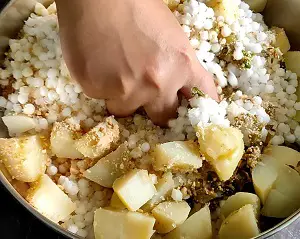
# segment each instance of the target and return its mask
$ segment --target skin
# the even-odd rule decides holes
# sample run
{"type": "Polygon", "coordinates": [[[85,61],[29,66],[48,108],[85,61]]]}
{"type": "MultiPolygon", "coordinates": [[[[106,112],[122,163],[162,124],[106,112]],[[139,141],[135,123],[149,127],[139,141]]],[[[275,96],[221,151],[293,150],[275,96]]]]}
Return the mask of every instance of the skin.
{"type": "Polygon", "coordinates": [[[153,122],[162,125],[169,119],[176,116],[176,110],[178,106],[178,93],[180,92],[187,98],[191,97],[191,88],[196,86],[214,99],[218,99],[213,77],[201,66],[187,38],[176,19],[162,0],[111,0],[107,1],[101,0],[56,0],[60,30],[60,35],[63,55],[72,77],[80,83],[85,94],[93,98],[106,99],[107,107],[110,113],[120,117],[127,116],[135,112],[139,107],[143,107],[153,122]]]}

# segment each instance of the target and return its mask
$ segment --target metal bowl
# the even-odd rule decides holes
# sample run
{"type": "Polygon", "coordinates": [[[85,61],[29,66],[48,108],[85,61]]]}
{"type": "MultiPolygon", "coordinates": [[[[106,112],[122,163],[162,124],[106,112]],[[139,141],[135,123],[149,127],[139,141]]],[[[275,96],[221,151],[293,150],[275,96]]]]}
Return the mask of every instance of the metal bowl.
{"type": "MultiPolygon", "coordinates": [[[[54,0],[11,0],[1,12],[0,15],[0,60],[4,58],[4,54],[7,49],[9,39],[15,37],[18,32],[23,26],[24,22],[29,16],[34,9],[35,3],[39,2],[49,6],[54,0]]],[[[300,46],[300,31],[295,31],[298,23],[299,26],[300,21],[295,21],[295,19],[300,18],[300,1],[296,0],[285,1],[279,0],[270,0],[265,11],[266,21],[268,24],[280,26],[286,28],[291,41],[294,46],[300,46]],[[292,4],[299,5],[299,11],[291,10],[294,7],[291,7],[292,4]],[[278,17],[278,8],[281,9],[281,13],[278,17]],[[285,17],[287,12],[293,14],[287,14],[289,17],[285,17]]],[[[291,238],[300,238],[300,210],[299,210],[269,230],[265,231],[255,238],[257,239],[270,238],[282,238],[286,239],[291,238]]],[[[11,184],[5,172],[5,168],[0,164],[0,181],[13,196],[17,200],[31,213],[51,228],[69,238],[78,239],[82,237],[80,237],[66,230],[54,223],[38,212],[19,194],[11,184]]],[[[0,122],[0,137],[7,137],[7,131],[2,122],[0,122]]]]}

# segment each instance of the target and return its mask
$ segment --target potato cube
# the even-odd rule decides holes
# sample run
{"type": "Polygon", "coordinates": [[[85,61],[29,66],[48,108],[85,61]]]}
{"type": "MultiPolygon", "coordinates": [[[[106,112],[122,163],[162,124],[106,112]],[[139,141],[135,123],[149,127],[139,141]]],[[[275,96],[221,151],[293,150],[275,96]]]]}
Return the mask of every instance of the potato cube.
{"type": "Polygon", "coordinates": [[[48,156],[46,152],[42,147],[41,140],[38,135],[28,136],[17,138],[11,138],[7,139],[1,138],[0,141],[0,158],[12,177],[20,181],[27,182],[31,182],[35,181],[45,172],[46,168],[46,163],[48,159],[48,156]]]}
{"type": "Polygon", "coordinates": [[[297,151],[291,148],[284,146],[277,146],[271,145],[266,148],[265,149],[263,153],[272,157],[279,162],[286,165],[290,165],[294,167],[298,167],[297,166],[300,161],[300,153],[297,151]]]}
{"type": "Polygon", "coordinates": [[[202,159],[197,144],[191,141],[175,141],[157,145],[154,150],[154,160],[153,165],[156,170],[161,170],[163,171],[167,169],[179,170],[184,171],[188,171],[202,167],[202,159]]]}
{"type": "Polygon", "coordinates": [[[254,188],[256,193],[260,198],[263,205],[265,201],[277,178],[278,174],[278,168],[281,166],[271,157],[266,155],[262,155],[262,161],[258,163],[252,172],[252,177],[254,188]]]}
{"type": "Polygon", "coordinates": [[[110,204],[111,207],[117,209],[126,209],[126,207],[119,198],[117,194],[114,192],[111,199],[110,204]]]}
{"type": "Polygon", "coordinates": [[[275,189],[291,199],[300,200],[300,186],[299,188],[300,182],[300,176],[298,172],[288,166],[284,165],[278,169],[278,175],[276,180],[273,186],[273,189],[275,189]]]}
{"type": "Polygon", "coordinates": [[[220,229],[219,234],[219,238],[222,239],[247,239],[252,238],[256,236],[260,233],[257,222],[253,206],[251,204],[247,204],[238,210],[229,215],[223,222],[220,229]]]}
{"type": "Polygon", "coordinates": [[[141,208],[146,211],[147,211],[151,210],[154,206],[167,199],[168,195],[169,197],[175,185],[174,184],[172,173],[168,172],[169,173],[166,173],[160,178],[155,186],[156,188],[156,192],[154,196],[141,208]]]}
{"type": "Polygon", "coordinates": [[[244,146],[243,135],[239,129],[231,127],[225,127],[213,124],[206,127],[199,127],[197,130],[197,135],[200,146],[200,152],[204,155],[206,159],[214,168],[220,179],[224,181],[228,180],[232,176],[242,157],[244,152],[244,146]]]}
{"type": "Polygon", "coordinates": [[[53,127],[50,138],[51,148],[52,152],[58,157],[63,158],[78,159],[83,158],[83,155],[77,150],[75,146],[75,142],[81,135],[78,128],[74,125],[69,124],[65,122],[56,122],[53,127]]]}
{"type": "Polygon", "coordinates": [[[300,200],[300,189],[298,186],[300,183],[300,178],[299,173],[295,170],[284,164],[285,161],[281,161],[277,160],[270,156],[262,155],[263,159],[253,170],[252,175],[253,182],[256,193],[260,198],[263,204],[265,204],[271,189],[275,189],[289,198],[296,200],[300,200]]]}
{"type": "Polygon", "coordinates": [[[2,173],[5,178],[11,183],[13,180],[12,176],[10,174],[4,164],[0,162],[0,173],[2,173]]]}
{"type": "Polygon", "coordinates": [[[282,54],[283,54],[287,53],[290,49],[291,47],[289,41],[285,32],[283,28],[273,27],[272,30],[274,31],[276,40],[275,41],[274,46],[279,48],[282,54]]]}
{"type": "Polygon", "coordinates": [[[37,181],[33,183],[28,191],[27,200],[30,204],[34,207],[43,215],[54,222],[57,223],[65,219],[75,210],[76,206],[66,194],[45,174],[40,177],[37,181]]]}
{"type": "Polygon", "coordinates": [[[95,239],[101,239],[105,238],[114,239],[150,239],[154,232],[153,227],[155,223],[155,219],[151,216],[135,212],[129,212],[125,210],[116,210],[109,208],[101,208],[95,211],[94,222],[94,229],[95,239]]]}
{"type": "Polygon", "coordinates": [[[206,2],[207,6],[213,8],[214,12],[215,12],[215,16],[222,16],[232,22],[232,21],[236,20],[237,17],[239,12],[239,7],[236,1],[232,0],[210,0],[206,2]]]}
{"type": "Polygon", "coordinates": [[[149,200],[151,199],[156,192],[156,189],[146,170],[141,170],[135,169],[121,177],[116,180],[113,184],[113,188],[116,193],[120,199],[124,204],[130,211],[136,211],[142,206],[149,200]]]}
{"type": "Polygon", "coordinates": [[[36,126],[36,122],[34,119],[24,115],[14,115],[10,116],[3,116],[2,118],[3,122],[6,126],[8,129],[9,135],[12,136],[20,135],[20,134],[28,131],[35,128],[36,126]]]}
{"type": "Polygon", "coordinates": [[[205,207],[201,209],[197,212],[190,216],[185,222],[175,229],[169,233],[163,238],[167,239],[181,239],[185,238],[192,239],[212,239],[212,231],[211,218],[210,211],[208,206],[205,206],[205,207]]]}
{"type": "Polygon", "coordinates": [[[125,143],[121,145],[114,151],[98,161],[94,166],[86,170],[83,174],[83,176],[90,180],[95,182],[105,187],[111,188],[115,180],[121,176],[125,173],[125,169],[121,166],[124,160],[126,160],[128,156],[129,151],[128,153],[127,143],[125,143]]]}
{"type": "Polygon", "coordinates": [[[293,213],[300,208],[300,201],[289,197],[289,195],[286,195],[282,193],[275,189],[272,189],[269,193],[261,212],[263,216],[278,218],[285,218],[289,216],[293,213]]]}
{"type": "Polygon", "coordinates": [[[256,218],[258,218],[260,214],[260,201],[259,197],[255,194],[243,192],[239,192],[234,195],[229,197],[221,208],[221,213],[224,217],[225,218],[235,211],[239,210],[242,207],[248,204],[254,205],[253,206],[255,212],[256,218]]]}
{"type": "Polygon", "coordinates": [[[119,127],[117,121],[112,117],[108,117],[104,122],[100,123],[85,134],[79,139],[75,143],[76,148],[80,152],[86,157],[94,159],[96,158],[100,158],[109,152],[113,144],[117,142],[120,136],[119,133],[119,127]]]}
{"type": "Polygon", "coordinates": [[[255,12],[262,12],[266,6],[267,2],[267,0],[244,0],[250,7],[251,10],[255,12]]]}
{"type": "Polygon", "coordinates": [[[284,58],[285,64],[287,69],[297,74],[298,77],[300,77],[300,67],[299,63],[300,59],[300,51],[288,51],[288,52],[284,54],[284,58]]]}
{"type": "Polygon", "coordinates": [[[152,214],[156,220],[155,229],[157,232],[162,233],[167,233],[171,231],[184,222],[188,217],[189,213],[191,209],[187,202],[183,201],[181,202],[163,202],[158,205],[152,210],[152,214]]]}

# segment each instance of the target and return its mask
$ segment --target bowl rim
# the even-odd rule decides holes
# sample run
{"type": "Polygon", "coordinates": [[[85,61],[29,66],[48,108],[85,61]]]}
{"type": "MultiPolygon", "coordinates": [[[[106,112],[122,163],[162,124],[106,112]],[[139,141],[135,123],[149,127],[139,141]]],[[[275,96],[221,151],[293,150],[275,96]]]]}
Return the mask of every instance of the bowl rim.
{"type": "MultiPolygon", "coordinates": [[[[23,198],[16,190],[5,176],[0,168],[0,182],[9,193],[29,212],[35,217],[41,221],[47,226],[54,230],[60,234],[68,238],[75,239],[80,239],[83,238],[65,229],[58,224],[52,221],[40,213],[23,198]]],[[[257,236],[252,239],[265,239],[270,237],[284,229],[300,218],[300,207],[298,210],[288,217],[268,230],[262,232],[257,236]]],[[[0,11],[0,21],[3,20],[1,16],[5,15],[9,8],[11,8],[18,0],[8,0],[8,2],[0,11]]],[[[39,3],[39,0],[35,1],[39,3]]],[[[50,0],[53,1],[55,0],[50,0]]]]}

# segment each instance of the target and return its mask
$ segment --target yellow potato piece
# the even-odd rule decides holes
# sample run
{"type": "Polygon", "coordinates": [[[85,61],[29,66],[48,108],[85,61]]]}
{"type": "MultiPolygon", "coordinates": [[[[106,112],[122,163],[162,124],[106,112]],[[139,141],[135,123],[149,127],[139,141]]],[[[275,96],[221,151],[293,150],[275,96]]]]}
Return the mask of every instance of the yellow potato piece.
{"type": "Polygon", "coordinates": [[[278,47],[283,54],[287,53],[290,49],[291,48],[288,37],[287,36],[283,28],[273,27],[272,30],[274,31],[276,39],[274,45],[276,47],[278,47]]]}
{"type": "Polygon", "coordinates": [[[51,151],[58,157],[63,158],[78,159],[83,158],[83,156],[75,147],[75,140],[79,138],[81,135],[74,125],[71,125],[65,122],[55,122],[51,134],[50,140],[51,146],[51,151]]]}
{"type": "Polygon", "coordinates": [[[112,145],[118,141],[120,137],[119,133],[119,129],[118,122],[112,117],[108,117],[105,121],[100,123],[85,134],[79,139],[75,143],[76,149],[86,157],[94,159],[102,157],[110,151],[112,145]]]}
{"type": "Polygon", "coordinates": [[[34,207],[42,214],[54,222],[57,223],[65,219],[75,210],[76,206],[66,194],[50,179],[48,175],[45,174],[39,178],[39,180],[33,183],[28,191],[28,193],[26,198],[29,203],[34,207]]]}
{"type": "Polygon", "coordinates": [[[224,181],[228,180],[233,174],[237,166],[243,155],[244,151],[244,146],[243,135],[240,130],[232,127],[225,127],[213,124],[206,127],[199,127],[197,130],[197,135],[200,146],[200,151],[214,168],[220,179],[224,181]]]}
{"type": "Polygon", "coordinates": [[[201,209],[197,212],[190,216],[185,222],[175,229],[169,233],[163,238],[168,239],[212,239],[212,231],[211,218],[210,211],[208,206],[205,206],[205,207],[201,209]]]}
{"type": "Polygon", "coordinates": [[[181,202],[163,202],[158,205],[152,210],[152,214],[156,220],[155,229],[157,232],[162,233],[167,233],[171,231],[184,222],[188,217],[189,213],[191,209],[187,202],[183,201],[181,202]]]}
{"type": "MultiPolygon", "coordinates": [[[[263,204],[265,205],[269,194],[272,189],[275,189],[279,192],[286,196],[290,199],[296,200],[300,199],[300,189],[298,185],[300,185],[300,177],[298,172],[285,164],[288,160],[284,159],[282,160],[278,160],[268,155],[262,155],[262,161],[253,169],[252,173],[252,177],[255,190],[256,193],[260,198],[263,204]]],[[[276,150],[280,150],[277,147],[276,150]]],[[[294,153],[293,151],[288,151],[294,153]]]]}
{"type": "Polygon", "coordinates": [[[210,0],[206,2],[207,6],[213,8],[216,16],[222,16],[226,19],[228,19],[231,21],[232,21],[236,20],[239,10],[239,6],[234,2],[236,1],[228,0],[210,0]]]}
{"type": "Polygon", "coordinates": [[[168,172],[169,173],[166,173],[160,178],[155,186],[156,188],[156,192],[154,196],[141,208],[146,211],[147,211],[151,210],[154,206],[167,199],[168,196],[170,196],[172,189],[175,187],[173,178],[172,173],[168,172]]]}
{"type": "Polygon", "coordinates": [[[156,170],[161,170],[163,171],[167,169],[171,169],[184,171],[188,171],[202,167],[202,159],[197,144],[191,141],[175,141],[157,145],[154,150],[153,157],[154,155],[154,160],[153,165],[156,170]]]}
{"type": "Polygon", "coordinates": [[[151,199],[156,192],[156,189],[146,170],[141,170],[135,169],[121,177],[116,180],[113,185],[113,189],[120,199],[125,206],[131,211],[136,211],[142,206],[149,200],[151,199]]]}
{"type": "Polygon", "coordinates": [[[291,198],[287,195],[285,195],[277,190],[276,189],[272,189],[269,194],[267,198],[264,206],[261,211],[262,215],[269,217],[280,218],[285,218],[289,216],[293,213],[300,208],[300,203],[299,199],[297,200],[291,198]]]}
{"type": "Polygon", "coordinates": [[[272,188],[280,192],[286,196],[291,199],[300,200],[300,186],[299,188],[300,182],[300,176],[298,172],[288,166],[284,165],[278,169],[278,175],[276,180],[272,188]]]}
{"type": "Polygon", "coordinates": [[[115,193],[113,193],[110,203],[110,205],[112,208],[119,209],[126,209],[126,207],[119,198],[117,194],[115,193]]]}
{"type": "Polygon", "coordinates": [[[267,2],[267,0],[244,0],[244,2],[245,2],[249,5],[251,10],[255,12],[262,12],[266,6],[267,2]]]}
{"type": "Polygon", "coordinates": [[[238,210],[229,215],[222,223],[219,233],[219,238],[222,239],[249,239],[256,236],[260,233],[258,226],[256,217],[253,206],[251,204],[247,204],[238,210]]]}
{"type": "Polygon", "coordinates": [[[299,65],[300,59],[300,51],[289,51],[283,55],[284,58],[286,66],[287,69],[297,74],[298,78],[300,75],[300,63],[299,65]]]}
{"type": "Polygon", "coordinates": [[[272,156],[274,159],[283,164],[290,165],[296,168],[300,160],[300,153],[297,151],[291,148],[284,146],[276,146],[270,145],[264,150],[264,154],[272,156]]]}
{"type": "Polygon", "coordinates": [[[6,126],[8,129],[9,135],[12,136],[20,135],[20,134],[28,131],[35,128],[36,126],[36,121],[32,118],[29,117],[25,115],[13,115],[11,116],[3,116],[2,118],[3,122],[6,126]]]}
{"type": "Polygon", "coordinates": [[[234,195],[229,197],[221,208],[221,213],[224,217],[225,218],[235,211],[239,210],[239,209],[248,204],[254,205],[253,206],[255,213],[256,218],[258,218],[260,213],[260,200],[258,196],[254,194],[250,193],[243,192],[239,192],[234,195]]]}
{"type": "Polygon", "coordinates": [[[128,153],[127,143],[125,143],[121,145],[114,151],[98,161],[94,166],[86,170],[83,174],[84,177],[105,187],[111,188],[115,180],[124,174],[125,172],[124,168],[121,166],[124,161],[122,160],[126,160],[128,157],[129,151],[128,153]]]}
{"type": "Polygon", "coordinates": [[[252,172],[252,178],[255,191],[261,200],[261,201],[263,205],[266,200],[266,199],[276,180],[278,175],[278,169],[280,166],[276,160],[271,157],[266,155],[262,155],[262,161],[256,165],[252,172]]]}
{"type": "Polygon", "coordinates": [[[116,210],[109,208],[101,208],[95,211],[94,222],[94,229],[95,239],[107,239],[105,238],[114,239],[150,239],[154,232],[153,227],[155,223],[155,219],[151,216],[135,212],[129,212],[125,210],[116,210]]]}
{"type": "Polygon", "coordinates": [[[34,182],[44,173],[46,169],[46,163],[49,159],[47,154],[45,150],[43,149],[40,137],[36,135],[32,136],[26,136],[18,138],[0,138],[0,158],[8,171],[13,178],[25,182],[34,182]]]}

